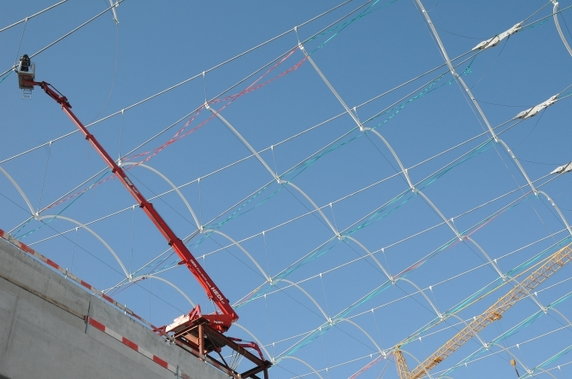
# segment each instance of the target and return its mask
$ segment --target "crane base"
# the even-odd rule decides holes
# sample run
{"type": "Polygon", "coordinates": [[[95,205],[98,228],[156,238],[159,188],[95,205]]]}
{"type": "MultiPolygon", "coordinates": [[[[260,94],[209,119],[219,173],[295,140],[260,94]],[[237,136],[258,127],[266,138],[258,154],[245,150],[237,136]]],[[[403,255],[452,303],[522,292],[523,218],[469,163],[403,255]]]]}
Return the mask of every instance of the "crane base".
{"type": "Polygon", "coordinates": [[[240,344],[237,339],[228,337],[211,327],[207,319],[201,317],[196,319],[186,321],[178,325],[170,325],[168,332],[170,336],[177,345],[203,360],[227,373],[230,376],[234,378],[246,378],[261,379],[257,374],[262,373],[264,378],[268,379],[268,369],[271,367],[272,363],[257,356],[245,348],[249,347],[254,348],[254,344],[240,344]],[[245,371],[240,374],[226,362],[222,354],[226,352],[222,350],[225,349],[227,354],[230,353],[229,349],[250,361],[255,366],[245,371]],[[218,357],[213,356],[215,353],[218,357]]]}

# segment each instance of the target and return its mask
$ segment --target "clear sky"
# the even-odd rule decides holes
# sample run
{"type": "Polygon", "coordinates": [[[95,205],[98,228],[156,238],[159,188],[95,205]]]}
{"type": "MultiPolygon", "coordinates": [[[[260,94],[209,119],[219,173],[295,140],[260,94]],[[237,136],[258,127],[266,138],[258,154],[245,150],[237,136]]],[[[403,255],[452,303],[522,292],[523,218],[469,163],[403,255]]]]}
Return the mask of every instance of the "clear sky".
{"type": "MultiPolygon", "coordinates": [[[[0,227],[124,304],[155,325],[164,325],[199,303],[206,314],[215,310],[194,278],[178,261],[159,233],[54,101],[37,88],[30,95],[19,90],[13,66],[24,52],[32,56],[38,81],[47,81],[67,97],[79,117],[115,159],[120,159],[131,179],[152,202],[237,309],[240,319],[226,334],[258,342],[273,365],[271,378],[398,378],[393,351],[400,345],[411,369],[523,280],[554,252],[572,242],[572,173],[549,174],[572,159],[571,95],[572,91],[572,2],[499,0],[259,1],[123,1],[117,9],[115,23],[107,1],[41,0],[25,2],[4,2],[0,16],[0,94],[2,115],[0,147],[0,227]],[[472,48],[498,35],[483,49],[472,48]]],[[[484,378],[541,377],[572,378],[572,297],[571,267],[566,265],[430,372],[433,377],[484,378]]]]}

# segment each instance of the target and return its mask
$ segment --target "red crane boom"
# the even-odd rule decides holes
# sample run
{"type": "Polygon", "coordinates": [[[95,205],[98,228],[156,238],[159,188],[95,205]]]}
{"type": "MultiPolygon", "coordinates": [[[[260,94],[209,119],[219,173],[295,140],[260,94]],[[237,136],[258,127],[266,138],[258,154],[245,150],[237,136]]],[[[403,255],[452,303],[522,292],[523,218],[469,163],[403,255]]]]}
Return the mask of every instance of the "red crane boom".
{"type": "Polygon", "coordinates": [[[257,374],[261,372],[268,378],[268,368],[273,364],[264,358],[261,349],[256,343],[244,341],[223,335],[239,317],[228,300],[183,242],[175,233],[154,207],[130,180],[125,171],[119,164],[115,162],[94,136],[78,118],[71,109],[68,99],[48,83],[35,81],[34,66],[28,56],[24,55],[21,59],[16,70],[18,77],[19,87],[28,92],[36,86],[40,87],[53,99],[60,104],[63,110],[102,158],[113,173],[129,192],[180,258],[182,263],[188,268],[203,288],[210,300],[214,302],[219,311],[203,315],[199,305],[195,306],[190,312],[175,319],[173,323],[162,327],[155,331],[161,334],[169,334],[177,344],[200,358],[225,371],[234,378],[258,378],[257,374]],[[220,353],[223,347],[227,347],[251,361],[255,366],[241,373],[237,371],[227,363],[220,353]],[[214,351],[222,358],[219,360],[209,354],[214,351]],[[246,349],[255,350],[256,355],[246,349]]]}
{"type": "Polygon", "coordinates": [[[127,175],[124,169],[115,162],[95,137],[78,118],[71,109],[71,105],[66,98],[47,82],[37,82],[33,81],[26,84],[39,86],[51,97],[62,106],[63,110],[99,154],[115,175],[133,197],[149,218],[181,259],[181,263],[189,269],[203,288],[208,296],[215,304],[221,313],[202,315],[198,304],[191,313],[197,317],[204,317],[213,328],[222,333],[228,330],[234,321],[238,320],[238,315],[217,286],[183,242],[174,232],[154,207],[137,188],[127,175]]]}

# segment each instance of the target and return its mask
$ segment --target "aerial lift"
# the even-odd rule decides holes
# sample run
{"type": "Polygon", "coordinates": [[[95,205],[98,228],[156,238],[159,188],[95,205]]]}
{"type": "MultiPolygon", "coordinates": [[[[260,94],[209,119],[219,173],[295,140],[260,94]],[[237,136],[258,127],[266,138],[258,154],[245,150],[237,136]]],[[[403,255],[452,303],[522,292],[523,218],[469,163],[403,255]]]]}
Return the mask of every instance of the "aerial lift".
{"type": "Polygon", "coordinates": [[[28,93],[37,86],[41,88],[62,107],[63,111],[72,121],[131,195],[167,241],[168,245],[175,251],[181,260],[180,264],[187,267],[205,291],[207,296],[216,306],[219,310],[209,314],[203,314],[199,305],[195,306],[190,312],[175,319],[173,323],[159,328],[155,331],[159,334],[168,336],[178,345],[236,378],[258,378],[257,374],[263,372],[264,378],[268,378],[268,372],[271,362],[265,360],[259,346],[253,342],[244,342],[239,339],[223,335],[239,317],[228,300],[182,241],[174,232],[154,207],[138,189],[128,176],[123,168],[116,162],[112,158],[94,136],[88,130],[71,109],[68,99],[47,82],[35,82],[35,67],[28,55],[22,55],[15,70],[18,76],[19,87],[28,93]],[[255,366],[247,371],[239,373],[227,363],[221,353],[223,347],[228,347],[252,362],[255,366]],[[211,353],[218,353],[217,359],[211,353]],[[253,354],[250,350],[254,350],[258,354],[253,354]]]}

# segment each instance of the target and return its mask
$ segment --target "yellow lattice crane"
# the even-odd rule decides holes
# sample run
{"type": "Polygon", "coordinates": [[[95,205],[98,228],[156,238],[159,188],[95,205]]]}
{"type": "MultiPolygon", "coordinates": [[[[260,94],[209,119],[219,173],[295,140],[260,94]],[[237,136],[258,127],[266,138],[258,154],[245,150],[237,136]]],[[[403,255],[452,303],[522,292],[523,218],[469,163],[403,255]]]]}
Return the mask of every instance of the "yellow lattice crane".
{"type": "Polygon", "coordinates": [[[453,353],[488,325],[502,318],[503,313],[505,312],[515,304],[527,296],[539,285],[572,260],[572,244],[569,244],[554,253],[546,259],[545,263],[530,274],[481,314],[477,316],[455,335],[415,368],[409,372],[407,363],[399,346],[394,353],[399,375],[401,379],[416,379],[425,375],[432,369],[453,353]]]}

